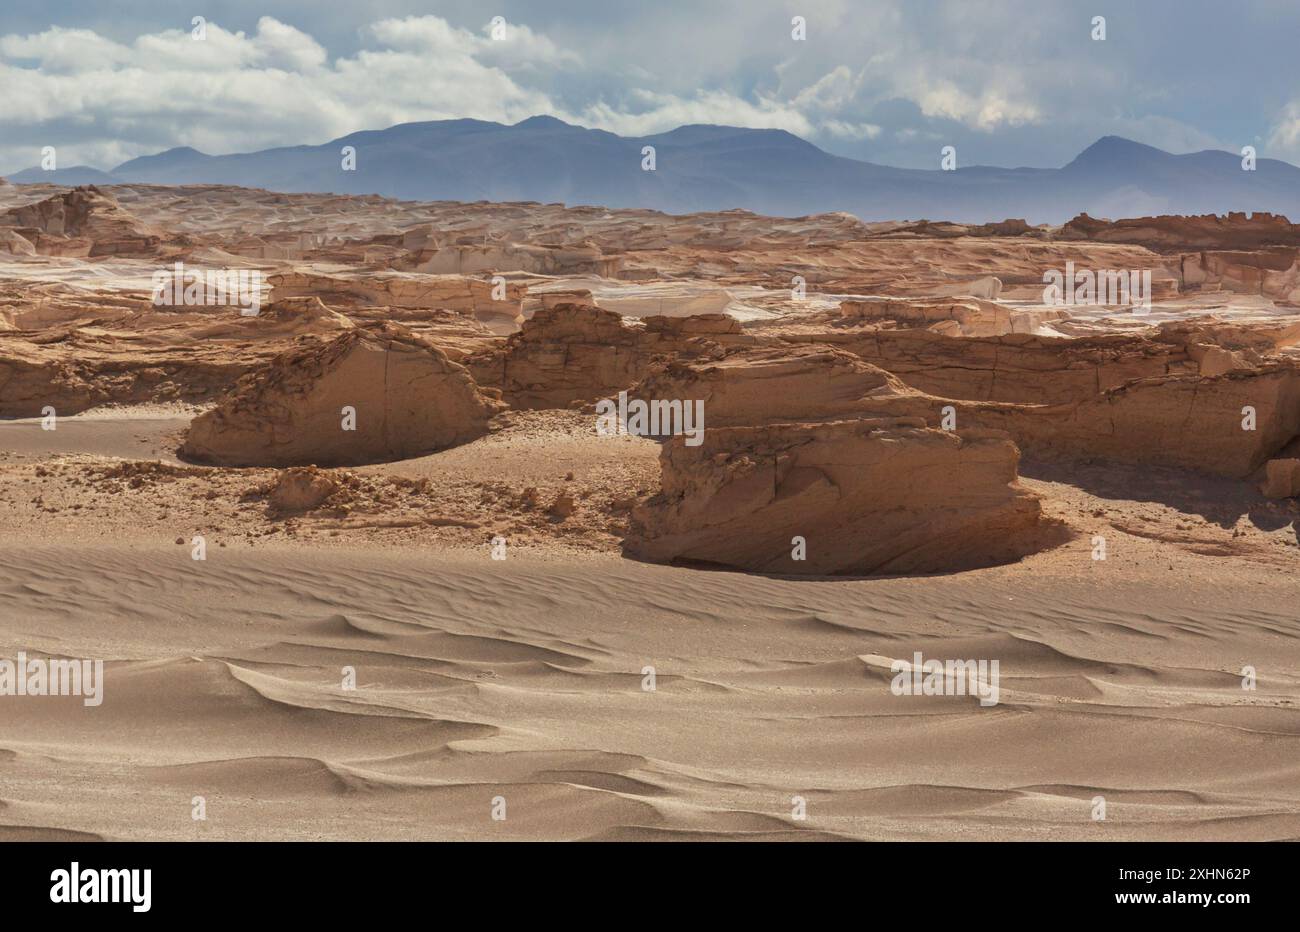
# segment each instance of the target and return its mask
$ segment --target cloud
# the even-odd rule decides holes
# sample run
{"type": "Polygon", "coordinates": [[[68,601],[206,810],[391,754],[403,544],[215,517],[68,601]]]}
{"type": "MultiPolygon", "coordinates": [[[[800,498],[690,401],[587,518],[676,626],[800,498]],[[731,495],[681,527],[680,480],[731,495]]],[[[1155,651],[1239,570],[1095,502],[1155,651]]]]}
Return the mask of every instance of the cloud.
{"type": "Polygon", "coordinates": [[[633,108],[631,112],[600,102],[584,109],[580,122],[612,131],[621,135],[640,136],[666,131],[682,125],[706,123],[786,130],[797,135],[810,135],[814,128],[808,118],[792,107],[775,100],[761,97],[754,101],[748,101],[725,92],[703,91],[691,98],[637,90],[626,103],[633,108]]]}
{"type": "MultiPolygon", "coordinates": [[[[211,21],[201,42],[180,28],[138,37],[129,44],[113,42],[89,31],[52,28],[36,35],[0,37],[0,76],[16,104],[0,113],[0,126],[32,128],[29,145],[0,147],[0,160],[13,166],[31,165],[43,144],[61,144],[62,165],[92,162],[109,169],[105,155],[129,157],[178,144],[217,154],[289,144],[322,142],[351,132],[410,121],[468,117],[510,123],[540,113],[629,135],[653,134],[687,123],[718,123],[784,129],[806,137],[824,132],[840,138],[871,139],[880,129],[869,122],[837,119],[836,112],[853,93],[855,80],[847,68],[836,68],[786,99],[757,89],[747,96],[724,89],[703,89],[689,95],[615,83],[617,97],[564,102],[529,80],[541,69],[583,70],[582,57],[522,23],[508,23],[504,39],[458,27],[435,15],[378,20],[363,30],[369,44],[354,55],[334,58],[309,34],[266,15],[253,33],[230,31],[211,21]]],[[[600,89],[599,74],[590,83],[600,89]]]]}
{"type": "Polygon", "coordinates": [[[494,54],[516,54],[522,62],[562,58],[562,51],[522,27],[506,43],[476,36],[432,16],[375,23],[371,34],[377,46],[331,61],[325,49],[308,34],[271,17],[261,17],[255,33],[231,32],[208,22],[204,40],[196,41],[189,31],[173,30],[143,36],[122,45],[83,30],[51,29],[37,35],[0,37],[0,82],[6,89],[6,107],[0,111],[0,138],[13,137],[17,128],[27,127],[28,146],[3,145],[0,160],[15,167],[35,164],[41,145],[60,144],[60,162],[65,165],[102,158],[106,152],[136,155],[173,145],[189,145],[215,154],[280,145],[319,142],[355,131],[415,120],[468,117],[510,122],[558,109],[546,94],[518,84],[503,67],[484,61],[494,54]]]}
{"type": "Polygon", "coordinates": [[[1260,153],[1263,157],[1278,158],[1294,161],[1300,161],[1300,99],[1286,105],[1277,116],[1268,134],[1264,151],[1260,153]]]}
{"type": "Polygon", "coordinates": [[[406,0],[319,9],[307,0],[214,0],[205,42],[194,42],[184,16],[169,30],[128,10],[106,24],[89,0],[69,0],[48,12],[55,25],[0,36],[0,174],[36,164],[42,145],[58,145],[61,163],[109,168],[123,159],[183,144],[216,154],[287,145],[321,143],[355,131],[410,121],[469,117],[511,123],[539,113],[628,135],[647,135],[688,123],[722,123],[788,130],[840,154],[892,164],[933,167],[937,143],[958,145],[965,164],[1060,165],[1101,135],[1116,133],[1176,151],[1264,140],[1260,153],[1300,157],[1300,102],[1289,103],[1276,71],[1287,28],[1300,26],[1300,13],[1244,0],[1240,16],[1226,18],[1193,0],[1180,4],[1157,0],[1108,12],[1108,41],[1090,41],[1090,18],[1071,5],[1014,0],[991,6],[953,0],[800,0],[797,11],[783,0],[664,0],[652,5],[566,0],[563,4],[502,0],[507,19],[504,39],[495,39],[478,0],[445,0],[438,15],[374,16],[374,7],[405,11],[418,5],[406,0]],[[789,20],[795,11],[807,19],[807,41],[793,39],[789,20]],[[1247,57],[1209,53],[1217,46],[1259,49],[1247,57]]]}

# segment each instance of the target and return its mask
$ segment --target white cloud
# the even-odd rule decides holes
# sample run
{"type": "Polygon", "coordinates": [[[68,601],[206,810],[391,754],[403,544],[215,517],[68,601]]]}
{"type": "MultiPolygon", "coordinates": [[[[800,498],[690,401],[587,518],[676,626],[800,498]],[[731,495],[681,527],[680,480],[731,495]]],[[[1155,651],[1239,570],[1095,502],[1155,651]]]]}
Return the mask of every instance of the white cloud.
{"type": "Polygon", "coordinates": [[[516,53],[523,62],[563,57],[553,44],[522,26],[510,30],[514,38],[499,42],[454,28],[436,17],[380,21],[371,30],[376,47],[330,61],[325,49],[310,35],[270,17],[262,17],[255,33],[231,32],[209,22],[204,40],[196,42],[189,31],[172,30],[141,36],[127,46],[82,30],[53,29],[31,36],[0,37],[0,78],[7,102],[0,110],[0,138],[25,125],[31,145],[0,147],[0,158],[15,168],[35,164],[42,144],[59,144],[62,165],[90,162],[108,168],[104,155],[127,151],[132,155],[180,144],[217,154],[288,144],[324,141],[356,130],[378,128],[405,121],[465,117],[514,122],[532,115],[561,111],[547,94],[519,84],[503,69],[479,58],[516,53]]]}
{"type": "MultiPolygon", "coordinates": [[[[1141,24],[1113,22],[1115,42],[1093,43],[1038,0],[1011,0],[992,8],[955,0],[800,0],[809,25],[807,42],[792,41],[784,0],[728,0],[619,6],[597,16],[584,15],[577,7],[537,8],[538,23],[508,22],[505,40],[493,40],[483,13],[458,23],[437,14],[365,21],[363,7],[343,15],[359,45],[340,54],[335,43],[269,15],[245,33],[208,21],[206,42],[195,42],[186,26],[117,41],[87,29],[53,26],[41,32],[0,36],[0,173],[36,164],[41,145],[59,145],[61,164],[83,162],[110,169],[118,159],[186,144],[216,154],[286,145],[320,143],[347,133],[410,121],[468,117],[509,123],[540,113],[629,135],[653,134],[686,123],[720,123],[784,129],[847,154],[904,164],[931,164],[934,138],[974,147],[990,163],[1059,164],[1100,135],[1114,132],[1180,152],[1216,143],[1178,111],[1183,85],[1134,79],[1147,74],[1148,59],[1123,58],[1121,39],[1141,24]]],[[[1262,152],[1293,158],[1300,154],[1299,101],[1278,114],[1262,152]]]]}
{"type": "Polygon", "coordinates": [[[868,140],[875,139],[882,133],[883,128],[877,125],[868,123],[854,123],[836,120],[828,120],[822,127],[825,132],[834,137],[857,140],[868,140]]]}
{"type": "Polygon", "coordinates": [[[123,64],[130,60],[130,50],[89,30],[81,29],[65,29],[56,27],[39,34],[24,36],[11,35],[0,37],[0,56],[17,59],[34,61],[42,70],[54,73],[97,70],[123,64]]]}
{"type": "Polygon", "coordinates": [[[1271,127],[1263,150],[1259,155],[1269,158],[1280,158],[1292,161],[1300,160],[1300,101],[1292,101],[1284,107],[1271,127]]]}
{"type": "Polygon", "coordinates": [[[621,135],[640,136],[666,131],[687,124],[710,123],[772,129],[783,129],[798,135],[810,135],[814,129],[813,124],[795,108],[778,101],[761,97],[754,101],[748,101],[725,92],[703,91],[691,98],[646,91],[636,91],[629,96],[637,110],[630,112],[601,103],[593,104],[583,111],[581,122],[609,130],[621,135]]]}
{"type": "MultiPolygon", "coordinates": [[[[717,123],[783,129],[806,137],[823,133],[850,139],[872,139],[881,129],[865,121],[837,119],[836,112],[853,98],[860,78],[838,67],[786,98],[757,90],[746,96],[723,89],[704,89],[688,94],[617,85],[617,104],[598,97],[569,107],[528,79],[540,70],[581,70],[581,57],[523,23],[509,23],[504,41],[457,27],[437,15],[378,20],[364,31],[369,45],[353,55],[332,59],[311,35],[271,17],[261,17],[254,33],[231,32],[210,21],[203,42],[182,29],[144,35],[125,45],[84,30],[51,29],[37,35],[0,37],[0,75],[14,104],[0,111],[0,127],[29,126],[40,137],[40,127],[84,127],[79,139],[61,146],[62,164],[86,162],[110,169],[119,153],[125,157],[183,144],[216,154],[298,143],[318,143],[350,132],[410,121],[467,117],[513,123],[539,112],[629,135],[653,134],[687,123],[717,123]]],[[[18,167],[34,164],[40,145],[61,141],[36,138],[30,147],[0,147],[0,160],[18,167]]]]}

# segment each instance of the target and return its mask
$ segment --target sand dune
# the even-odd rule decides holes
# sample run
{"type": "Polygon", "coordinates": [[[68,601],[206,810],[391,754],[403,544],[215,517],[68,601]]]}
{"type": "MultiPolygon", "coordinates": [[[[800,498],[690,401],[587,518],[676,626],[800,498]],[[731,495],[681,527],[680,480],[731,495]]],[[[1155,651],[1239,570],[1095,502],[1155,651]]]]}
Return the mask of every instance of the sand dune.
{"type": "Polygon", "coordinates": [[[1256,577],[1249,588],[1156,583],[1131,571],[1092,581],[1031,564],[926,579],[798,580],[654,567],[609,557],[573,562],[537,556],[503,561],[401,550],[387,552],[230,549],[200,564],[178,550],[100,546],[3,551],[0,592],[24,610],[0,634],[0,657],[23,650],[108,659],[103,707],[87,710],[78,699],[10,699],[0,733],[2,837],[211,838],[1080,838],[1300,838],[1300,640],[1291,621],[1292,584],[1256,577]],[[984,709],[971,697],[907,697],[891,693],[886,658],[910,658],[914,651],[942,657],[998,657],[1002,667],[1002,702],[984,709]],[[1245,662],[1259,666],[1259,689],[1243,693],[1235,670],[1245,662]],[[193,796],[206,797],[208,820],[191,820],[193,796]],[[1089,816],[1097,794],[1108,800],[1105,823],[1089,816]],[[357,689],[342,689],[343,667],[356,668],[357,689]],[[506,820],[490,817],[496,796],[506,800],[506,820]],[[655,667],[655,691],[641,688],[646,666],[655,667]],[[795,796],[805,799],[807,819],[793,818],[795,796]]]}

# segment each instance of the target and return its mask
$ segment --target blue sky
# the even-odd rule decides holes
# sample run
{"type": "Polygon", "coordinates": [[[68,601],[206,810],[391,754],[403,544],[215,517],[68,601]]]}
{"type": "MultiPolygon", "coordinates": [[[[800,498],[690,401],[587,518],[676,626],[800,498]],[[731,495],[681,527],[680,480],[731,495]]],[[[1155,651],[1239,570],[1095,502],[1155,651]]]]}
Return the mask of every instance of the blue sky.
{"type": "Polygon", "coordinates": [[[1116,134],[1178,152],[1255,145],[1261,155],[1300,163],[1300,4],[1292,0],[797,0],[656,0],[472,0],[323,3],[318,0],[204,0],[186,5],[150,0],[63,0],[59,3],[0,6],[0,174],[38,164],[42,146],[57,146],[60,168],[83,163],[100,168],[181,144],[215,154],[327,140],[351,132],[415,120],[467,117],[514,122],[539,112],[631,136],[699,122],[784,128],[838,154],[906,167],[936,168],[942,145],[957,145],[961,164],[1060,166],[1101,135],[1116,134]],[[507,22],[505,40],[490,39],[489,22],[497,14],[507,22]],[[190,37],[194,14],[209,23],[203,43],[190,37]],[[1091,39],[1094,16],[1106,17],[1106,41],[1091,39]],[[806,41],[791,39],[793,16],[806,20],[806,41]]]}

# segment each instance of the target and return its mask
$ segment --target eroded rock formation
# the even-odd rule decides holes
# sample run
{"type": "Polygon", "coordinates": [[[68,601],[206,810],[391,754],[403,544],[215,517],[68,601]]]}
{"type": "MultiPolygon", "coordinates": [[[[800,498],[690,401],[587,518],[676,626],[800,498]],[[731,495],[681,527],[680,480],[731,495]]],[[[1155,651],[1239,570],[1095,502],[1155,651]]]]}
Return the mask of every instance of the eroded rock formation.
{"type": "Polygon", "coordinates": [[[499,292],[493,282],[457,275],[424,275],[395,272],[363,275],[349,274],[328,274],[300,271],[270,275],[269,281],[274,297],[316,296],[336,307],[386,307],[412,309],[449,309],[472,315],[486,323],[503,325],[512,331],[521,318],[521,302],[526,289],[518,284],[502,283],[499,292]]]}
{"type": "Polygon", "coordinates": [[[1043,522],[1038,499],[1016,483],[1017,448],[1005,435],[991,432],[950,432],[925,427],[921,421],[901,419],[857,419],[822,423],[709,428],[701,446],[689,447],[680,436],[664,446],[662,492],[635,509],[627,546],[631,554],[658,562],[698,563],[759,572],[820,575],[942,572],[1012,561],[1042,547],[1057,531],[1043,522]],[[806,547],[805,559],[798,560],[800,538],[806,547]]]}
{"type": "Polygon", "coordinates": [[[11,227],[9,242],[16,235],[33,242],[33,251],[48,255],[96,257],[115,256],[147,257],[155,254],[162,241],[161,235],[121,207],[113,196],[93,185],[77,188],[35,203],[13,208],[0,215],[0,226],[11,227]]]}
{"type": "Polygon", "coordinates": [[[233,393],[214,409],[194,419],[180,453],[193,461],[231,466],[357,465],[415,456],[471,440],[487,432],[489,419],[500,409],[499,404],[480,392],[467,370],[430,343],[393,324],[370,324],[354,329],[325,344],[316,344],[278,357],[265,368],[242,380],[233,393]]]}
{"type": "Polygon", "coordinates": [[[561,408],[613,395],[632,386],[668,357],[693,358],[720,354],[723,346],[753,343],[736,320],[720,314],[678,318],[650,317],[641,323],[629,322],[614,312],[586,303],[563,303],[541,309],[498,349],[471,357],[467,362],[480,384],[499,387],[510,405],[523,408],[561,408]]]}

